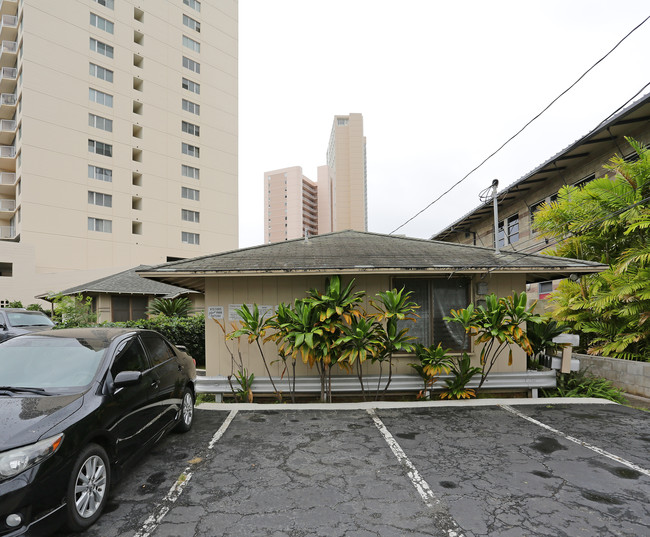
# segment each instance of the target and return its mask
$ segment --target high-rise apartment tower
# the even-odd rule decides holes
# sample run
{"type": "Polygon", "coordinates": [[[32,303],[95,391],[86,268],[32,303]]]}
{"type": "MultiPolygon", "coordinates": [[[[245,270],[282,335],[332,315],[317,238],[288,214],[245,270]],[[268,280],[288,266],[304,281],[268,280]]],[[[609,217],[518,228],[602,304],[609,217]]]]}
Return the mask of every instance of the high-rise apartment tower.
{"type": "Polygon", "coordinates": [[[319,234],[350,229],[367,231],[367,200],[366,139],[363,133],[363,116],[358,114],[335,116],[327,151],[327,164],[318,167],[316,184],[304,176],[300,167],[285,168],[265,173],[265,242],[269,243],[301,237],[305,234],[319,234]]]}
{"type": "Polygon", "coordinates": [[[238,245],[237,176],[238,0],[201,1],[197,0],[3,0],[0,4],[0,286],[0,301],[19,300],[30,303],[36,294],[57,290],[141,264],[153,264],[234,248],[238,245]]]}
{"type": "Polygon", "coordinates": [[[266,172],[265,177],[265,214],[266,230],[265,243],[271,243],[301,237],[306,233],[310,235],[318,235],[318,204],[317,185],[302,174],[302,168],[297,166],[266,172]]]}

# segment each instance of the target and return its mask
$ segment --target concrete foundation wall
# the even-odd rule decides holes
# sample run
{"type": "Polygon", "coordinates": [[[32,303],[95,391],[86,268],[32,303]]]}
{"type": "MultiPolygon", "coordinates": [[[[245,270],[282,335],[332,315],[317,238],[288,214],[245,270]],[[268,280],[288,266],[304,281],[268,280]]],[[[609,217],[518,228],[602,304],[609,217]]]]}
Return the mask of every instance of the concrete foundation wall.
{"type": "Polygon", "coordinates": [[[578,358],[580,361],[580,369],[583,370],[587,369],[593,375],[605,378],[611,381],[613,385],[629,393],[636,395],[650,398],[650,363],[646,362],[641,362],[579,354],[573,354],[573,358],[578,358]]]}

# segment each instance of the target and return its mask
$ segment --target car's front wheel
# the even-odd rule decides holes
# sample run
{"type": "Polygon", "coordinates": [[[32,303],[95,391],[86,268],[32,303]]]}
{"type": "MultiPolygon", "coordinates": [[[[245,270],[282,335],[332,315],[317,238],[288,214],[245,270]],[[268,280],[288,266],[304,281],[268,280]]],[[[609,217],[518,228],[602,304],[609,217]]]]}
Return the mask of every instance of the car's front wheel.
{"type": "Polygon", "coordinates": [[[67,527],[73,531],[83,531],[92,525],[99,517],[107,502],[110,486],[110,464],[105,450],[97,444],[89,444],[82,451],[76,461],[71,474],[67,492],[67,527]]]}
{"type": "Polygon", "coordinates": [[[182,401],[180,413],[180,419],[175,429],[178,432],[184,433],[190,430],[193,424],[194,412],[194,398],[192,390],[187,386],[184,391],[182,401]]]}

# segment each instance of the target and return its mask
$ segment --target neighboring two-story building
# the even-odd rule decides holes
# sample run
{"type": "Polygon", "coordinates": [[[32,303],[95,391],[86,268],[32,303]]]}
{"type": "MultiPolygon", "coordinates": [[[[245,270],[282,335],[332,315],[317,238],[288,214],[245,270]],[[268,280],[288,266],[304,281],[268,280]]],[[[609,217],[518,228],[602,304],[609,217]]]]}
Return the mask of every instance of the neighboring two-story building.
{"type": "MultiPolygon", "coordinates": [[[[523,253],[538,253],[547,248],[548,242],[535,230],[534,223],[535,214],[543,204],[554,201],[561,187],[567,185],[581,186],[596,178],[608,175],[608,170],[603,168],[614,154],[635,160],[636,155],[624,137],[631,137],[646,145],[650,145],[650,94],[626,107],[600,123],[596,128],[515,182],[498,192],[498,239],[500,248],[523,253]]],[[[434,240],[489,247],[495,246],[493,201],[489,200],[430,237],[434,240]]],[[[553,281],[530,284],[528,292],[535,297],[543,300],[553,289],[553,281]]]]}

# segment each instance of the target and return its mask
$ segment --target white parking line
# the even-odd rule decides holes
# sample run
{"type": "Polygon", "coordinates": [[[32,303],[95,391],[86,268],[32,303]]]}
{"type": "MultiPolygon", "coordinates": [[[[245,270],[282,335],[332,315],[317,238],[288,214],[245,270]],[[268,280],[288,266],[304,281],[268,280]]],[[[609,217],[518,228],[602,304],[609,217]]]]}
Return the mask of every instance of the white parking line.
{"type": "Polygon", "coordinates": [[[645,469],[634,464],[620,457],[588,443],[577,438],[569,435],[531,417],[507,405],[498,405],[502,408],[507,411],[547,430],[559,435],[568,440],[582,446],[628,467],[649,477],[650,477],[650,470],[645,469]]]}
{"type": "MultiPolygon", "coordinates": [[[[149,537],[161,523],[163,519],[180,496],[192,477],[191,466],[188,466],[183,472],[172,486],[167,494],[159,504],[154,509],[154,511],[145,521],[134,537],[149,537]]],[[[212,450],[217,441],[221,438],[231,423],[239,410],[232,410],[212,438],[208,446],[208,450],[212,450]]]]}
{"type": "MultiPolygon", "coordinates": [[[[374,409],[367,409],[367,413],[369,414],[388,445],[398,460],[406,469],[409,478],[427,507],[432,508],[441,508],[441,502],[439,498],[435,495],[426,481],[419,473],[413,464],[384,424],[376,414],[374,409]]],[[[438,520],[445,525],[444,529],[449,537],[464,537],[459,527],[449,514],[445,512],[443,521],[438,520]]]]}

